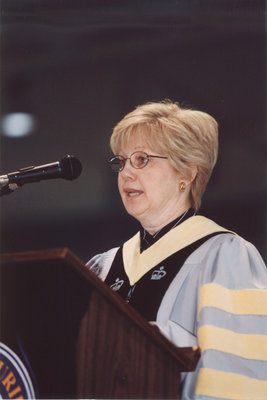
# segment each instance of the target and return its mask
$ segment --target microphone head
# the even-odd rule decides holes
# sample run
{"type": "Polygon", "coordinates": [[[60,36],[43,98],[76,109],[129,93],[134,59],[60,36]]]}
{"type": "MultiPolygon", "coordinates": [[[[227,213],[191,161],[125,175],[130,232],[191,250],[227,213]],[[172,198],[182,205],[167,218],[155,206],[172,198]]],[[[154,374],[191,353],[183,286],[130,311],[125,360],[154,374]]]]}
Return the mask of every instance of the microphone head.
{"type": "Polygon", "coordinates": [[[82,165],[80,161],[80,160],[75,157],[70,155],[66,155],[63,159],[60,160],[60,165],[62,170],[61,174],[62,178],[69,180],[73,180],[80,176],[82,169],[82,165]]]}

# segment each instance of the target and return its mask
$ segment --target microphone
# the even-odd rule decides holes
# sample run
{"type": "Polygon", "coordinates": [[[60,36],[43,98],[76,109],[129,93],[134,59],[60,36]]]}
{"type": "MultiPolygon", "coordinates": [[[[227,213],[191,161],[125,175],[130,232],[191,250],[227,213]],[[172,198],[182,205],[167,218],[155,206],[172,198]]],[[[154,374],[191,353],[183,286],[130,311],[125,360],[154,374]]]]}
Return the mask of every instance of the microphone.
{"type": "Polygon", "coordinates": [[[50,179],[61,178],[69,180],[73,180],[80,176],[82,169],[82,164],[75,156],[67,155],[59,161],[43,165],[37,166],[32,166],[20,169],[18,171],[3,175],[0,176],[0,185],[6,185],[15,184],[21,186],[27,183],[38,182],[42,180],[50,179]]]}

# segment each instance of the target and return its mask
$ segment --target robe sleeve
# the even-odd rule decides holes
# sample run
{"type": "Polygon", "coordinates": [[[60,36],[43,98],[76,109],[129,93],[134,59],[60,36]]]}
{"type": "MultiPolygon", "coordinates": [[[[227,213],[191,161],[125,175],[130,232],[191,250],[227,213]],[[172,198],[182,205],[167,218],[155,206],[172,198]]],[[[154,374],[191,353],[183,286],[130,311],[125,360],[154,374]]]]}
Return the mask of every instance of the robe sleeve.
{"type": "Polygon", "coordinates": [[[116,247],[116,248],[111,249],[101,254],[96,255],[89,260],[86,264],[87,267],[98,276],[101,280],[105,280],[111,267],[112,263],[119,248],[120,247],[116,247]]]}
{"type": "Polygon", "coordinates": [[[234,235],[230,235],[220,242],[217,250],[211,247],[211,254],[207,256],[200,268],[199,276],[200,284],[198,295],[197,320],[197,334],[198,342],[201,352],[201,357],[195,391],[196,398],[252,399],[267,399],[267,275],[266,268],[258,252],[252,244],[234,235]]]}
{"type": "Polygon", "coordinates": [[[173,296],[173,300],[168,318],[164,321],[164,314],[167,310],[168,301],[164,301],[158,317],[158,324],[162,331],[174,342],[179,345],[198,345],[202,353],[195,372],[182,374],[183,394],[182,399],[248,399],[261,400],[267,399],[267,272],[263,260],[254,246],[236,235],[225,234],[211,239],[192,254],[178,274],[169,291],[169,301],[173,296]],[[177,290],[174,300],[175,285],[177,290]]]}

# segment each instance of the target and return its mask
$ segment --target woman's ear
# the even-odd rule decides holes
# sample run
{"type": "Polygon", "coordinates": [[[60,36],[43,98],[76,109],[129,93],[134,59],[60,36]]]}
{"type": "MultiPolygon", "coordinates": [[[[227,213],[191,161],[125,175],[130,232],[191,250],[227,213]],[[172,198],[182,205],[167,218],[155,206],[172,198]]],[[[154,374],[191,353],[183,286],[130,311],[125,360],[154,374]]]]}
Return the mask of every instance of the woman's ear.
{"type": "Polygon", "coordinates": [[[187,177],[185,177],[182,179],[183,181],[186,185],[187,186],[191,184],[194,180],[198,172],[198,167],[196,165],[192,164],[190,164],[189,167],[190,169],[188,173],[187,177]]]}
{"type": "Polygon", "coordinates": [[[196,177],[198,172],[198,168],[197,165],[190,165],[191,172],[191,176],[189,182],[190,183],[192,183],[196,177]]]}

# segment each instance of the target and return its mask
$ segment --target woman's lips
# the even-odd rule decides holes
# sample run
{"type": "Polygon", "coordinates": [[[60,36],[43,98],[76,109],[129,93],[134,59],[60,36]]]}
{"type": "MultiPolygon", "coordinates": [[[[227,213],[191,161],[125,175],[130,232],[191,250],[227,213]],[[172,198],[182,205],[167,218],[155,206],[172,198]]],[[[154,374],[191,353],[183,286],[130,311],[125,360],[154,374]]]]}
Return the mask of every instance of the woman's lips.
{"type": "Polygon", "coordinates": [[[132,188],[126,188],[125,187],[124,192],[127,196],[128,197],[135,197],[140,196],[143,192],[143,191],[132,188]]]}

